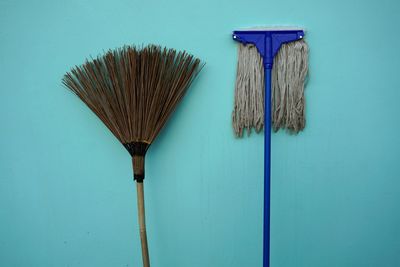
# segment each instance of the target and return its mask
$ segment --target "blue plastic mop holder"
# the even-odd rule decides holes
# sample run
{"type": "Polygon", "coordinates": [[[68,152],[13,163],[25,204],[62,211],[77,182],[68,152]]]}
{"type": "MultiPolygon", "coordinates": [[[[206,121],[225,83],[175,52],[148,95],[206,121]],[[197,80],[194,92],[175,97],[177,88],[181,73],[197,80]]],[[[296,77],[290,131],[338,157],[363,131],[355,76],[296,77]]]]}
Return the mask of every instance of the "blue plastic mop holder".
{"type": "Polygon", "coordinates": [[[273,60],[276,54],[279,50],[282,44],[299,40],[304,37],[304,30],[297,28],[254,28],[256,29],[238,30],[233,32],[233,39],[243,44],[251,44],[255,45],[263,60],[265,74],[264,78],[265,82],[264,107],[264,188],[264,221],[263,228],[264,232],[263,239],[263,267],[270,267],[270,184],[271,142],[271,75],[273,64],[273,60]]]}

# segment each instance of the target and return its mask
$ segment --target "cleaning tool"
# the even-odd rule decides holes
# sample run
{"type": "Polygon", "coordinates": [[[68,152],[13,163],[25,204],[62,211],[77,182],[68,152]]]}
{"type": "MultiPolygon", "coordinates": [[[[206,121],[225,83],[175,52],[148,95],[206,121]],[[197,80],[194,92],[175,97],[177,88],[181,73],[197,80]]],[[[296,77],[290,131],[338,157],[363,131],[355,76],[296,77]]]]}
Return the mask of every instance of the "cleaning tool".
{"type": "Polygon", "coordinates": [[[185,52],[178,52],[173,49],[169,49],[154,45],[149,45],[144,47],[126,46],[114,50],[110,50],[103,55],[91,60],[87,60],[83,65],[75,67],[63,77],[62,83],[73,92],[91,109],[126,148],[132,157],[133,171],[137,189],[138,218],[142,251],[143,267],[150,267],[145,220],[145,212],[143,182],[145,175],[145,155],[150,146],[184,95],[191,83],[202,67],[200,60],[185,52]]]}
{"type": "Polygon", "coordinates": [[[255,29],[237,30],[233,32],[233,39],[239,42],[237,73],[235,88],[235,102],[232,116],[234,129],[236,136],[241,137],[246,129],[249,135],[253,128],[259,133],[264,126],[264,212],[263,267],[269,266],[270,238],[270,164],[271,124],[275,132],[282,128],[292,133],[297,133],[305,128],[305,107],[304,88],[308,71],[308,47],[304,39],[304,30],[297,28],[253,28],[255,29]]]}

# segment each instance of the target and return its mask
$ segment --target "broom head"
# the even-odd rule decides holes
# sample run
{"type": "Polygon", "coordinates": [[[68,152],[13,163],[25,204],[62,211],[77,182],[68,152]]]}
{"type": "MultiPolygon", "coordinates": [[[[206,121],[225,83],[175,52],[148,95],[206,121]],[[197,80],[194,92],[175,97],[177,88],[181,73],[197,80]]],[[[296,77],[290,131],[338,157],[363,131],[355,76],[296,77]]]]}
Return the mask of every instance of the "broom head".
{"type": "Polygon", "coordinates": [[[73,92],[94,112],[129,152],[133,159],[134,176],[138,183],[144,180],[144,158],[147,150],[165,124],[171,114],[200,70],[201,66],[200,60],[185,52],[178,52],[173,49],[169,49],[154,45],[149,45],[142,48],[138,48],[134,46],[126,46],[114,50],[110,50],[103,55],[87,61],[82,66],[76,66],[63,77],[62,83],[73,92]]]}

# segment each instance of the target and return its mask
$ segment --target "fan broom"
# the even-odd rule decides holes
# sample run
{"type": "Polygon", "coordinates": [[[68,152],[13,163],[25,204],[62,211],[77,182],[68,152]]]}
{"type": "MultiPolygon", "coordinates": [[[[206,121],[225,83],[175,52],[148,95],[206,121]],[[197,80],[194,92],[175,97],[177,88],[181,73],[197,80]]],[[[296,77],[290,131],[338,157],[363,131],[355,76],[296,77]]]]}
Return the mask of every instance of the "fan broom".
{"type": "Polygon", "coordinates": [[[62,83],[80,98],[100,119],[129,152],[132,158],[133,171],[137,189],[138,218],[139,224],[143,263],[144,267],[150,267],[145,220],[145,212],[143,182],[145,175],[145,156],[148,149],[163,127],[171,114],[184,95],[193,80],[202,68],[200,60],[185,52],[178,52],[173,49],[169,49],[154,45],[149,45],[145,47],[126,46],[115,50],[110,50],[103,55],[91,60],[87,60],[83,65],[75,67],[63,77],[62,83]]]}

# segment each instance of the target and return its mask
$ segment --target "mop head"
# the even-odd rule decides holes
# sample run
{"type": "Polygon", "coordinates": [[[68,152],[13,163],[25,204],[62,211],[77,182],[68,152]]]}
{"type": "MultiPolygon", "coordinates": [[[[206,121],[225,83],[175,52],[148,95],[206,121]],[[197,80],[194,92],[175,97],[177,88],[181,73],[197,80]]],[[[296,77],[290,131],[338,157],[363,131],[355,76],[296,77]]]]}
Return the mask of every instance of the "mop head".
{"type": "MultiPolygon", "coordinates": [[[[286,129],[291,133],[297,133],[305,128],[305,102],[304,91],[308,69],[308,46],[302,38],[301,40],[283,44],[274,59],[274,63],[272,71],[272,101],[271,105],[272,109],[272,127],[275,132],[281,129],[286,129]]],[[[233,127],[237,137],[242,137],[245,128],[250,135],[252,127],[258,132],[264,127],[264,74],[263,61],[255,46],[251,44],[245,45],[239,43],[238,55],[237,74],[235,88],[235,99],[234,108],[232,116],[233,120],[233,127]]]]}

